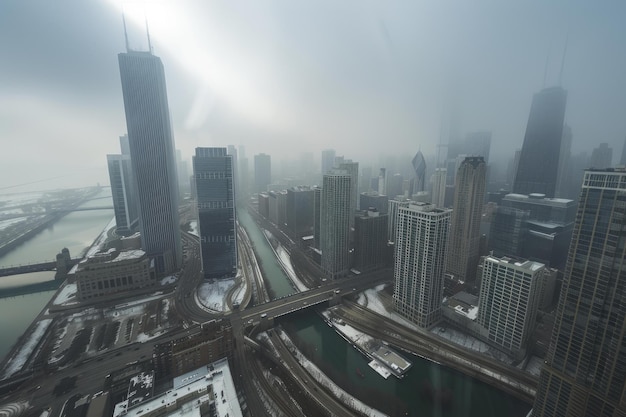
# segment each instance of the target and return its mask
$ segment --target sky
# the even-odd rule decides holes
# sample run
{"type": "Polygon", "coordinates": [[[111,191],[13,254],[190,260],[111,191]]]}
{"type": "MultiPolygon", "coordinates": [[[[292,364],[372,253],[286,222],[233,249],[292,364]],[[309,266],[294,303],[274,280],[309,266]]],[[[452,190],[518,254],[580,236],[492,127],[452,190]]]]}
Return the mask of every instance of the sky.
{"type": "Polygon", "coordinates": [[[561,84],[569,93],[565,120],[573,129],[573,152],[590,151],[601,142],[609,142],[617,162],[626,136],[626,2],[615,0],[593,2],[561,0],[543,1],[454,0],[395,1],[345,0],[287,1],[283,0],[231,1],[181,0],[126,1],[116,0],[1,0],[0,5],[0,187],[0,194],[33,188],[42,189],[108,184],[106,154],[119,153],[119,138],[126,130],[117,54],[126,51],[121,11],[125,11],[130,48],[146,49],[145,23],[147,19],[153,53],[163,59],[175,145],[188,160],[198,146],[244,145],[247,158],[264,151],[277,160],[312,151],[319,162],[321,149],[330,148],[357,161],[377,160],[380,155],[434,154],[441,137],[445,143],[451,132],[461,135],[474,130],[492,130],[491,159],[507,159],[521,146],[533,94],[545,87],[561,84]]]}

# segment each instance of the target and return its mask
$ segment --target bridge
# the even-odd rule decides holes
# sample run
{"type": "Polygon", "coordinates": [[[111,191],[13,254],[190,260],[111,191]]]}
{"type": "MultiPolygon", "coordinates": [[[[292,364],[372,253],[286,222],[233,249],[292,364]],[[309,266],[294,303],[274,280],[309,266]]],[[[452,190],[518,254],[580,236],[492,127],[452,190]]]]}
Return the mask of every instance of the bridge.
{"type": "MultiPolygon", "coordinates": [[[[0,269],[0,277],[23,274],[27,273],[47,271],[51,271],[56,269],[57,265],[56,261],[48,261],[50,262],[45,262],[22,265],[10,266],[0,269]]],[[[72,262],[70,266],[72,266],[79,262],[82,258],[75,258],[71,259],[71,263],[72,262]]]]}
{"type": "Polygon", "coordinates": [[[53,209],[47,212],[48,213],[60,213],[73,212],[82,211],[103,210],[113,210],[113,206],[96,206],[92,207],[80,207],[65,209],[53,209]]]}

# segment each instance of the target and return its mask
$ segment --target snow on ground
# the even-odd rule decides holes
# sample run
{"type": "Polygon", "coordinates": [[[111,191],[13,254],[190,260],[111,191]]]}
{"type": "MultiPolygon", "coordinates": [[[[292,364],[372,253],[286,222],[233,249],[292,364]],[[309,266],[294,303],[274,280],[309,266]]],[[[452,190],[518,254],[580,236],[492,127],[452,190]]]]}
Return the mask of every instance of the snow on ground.
{"type": "Polygon", "coordinates": [[[340,399],[341,402],[365,415],[375,417],[386,417],[387,415],[375,409],[368,406],[346,392],[337,385],[320,370],[299,351],[285,333],[281,330],[278,331],[281,338],[286,344],[290,351],[294,352],[294,355],[303,368],[319,383],[331,391],[336,398],[340,399]]]}
{"type": "Polygon", "coordinates": [[[194,220],[189,223],[190,230],[189,233],[198,237],[199,237],[199,234],[197,221],[194,220]]]}
{"type": "Polygon", "coordinates": [[[168,315],[170,308],[170,300],[166,298],[162,300],[163,304],[162,305],[161,318],[162,316],[161,322],[167,321],[168,315]]]}
{"type": "MultiPolygon", "coordinates": [[[[308,290],[309,288],[301,282],[294,270],[291,262],[289,254],[279,242],[276,250],[270,242],[270,247],[271,247],[281,267],[297,290],[300,292],[308,290]]],[[[271,232],[263,228],[262,230],[268,242],[274,237],[271,232]]],[[[274,239],[276,242],[278,241],[274,239]]]]}
{"type": "Polygon", "coordinates": [[[233,305],[234,303],[241,304],[244,298],[245,294],[247,290],[248,282],[247,280],[242,278],[239,286],[234,292],[232,295],[232,301],[233,305]]]}
{"type": "Polygon", "coordinates": [[[525,371],[535,376],[539,376],[541,368],[544,362],[544,360],[536,356],[532,356],[528,362],[525,368],[525,371]]]}
{"type": "MultiPolygon", "coordinates": [[[[368,351],[370,350],[370,346],[375,342],[375,338],[364,333],[347,324],[339,324],[335,321],[333,321],[333,328],[338,332],[342,334],[363,350],[368,351]]],[[[328,321],[331,317],[331,313],[327,310],[321,313],[328,321]]]]}
{"type": "Polygon", "coordinates": [[[227,310],[226,296],[228,292],[233,286],[235,282],[233,278],[226,280],[219,280],[212,282],[202,284],[198,289],[197,297],[202,305],[211,310],[221,312],[227,310]]]}
{"type": "Polygon", "coordinates": [[[77,283],[69,283],[65,284],[54,300],[53,305],[61,305],[71,302],[69,301],[76,302],[77,287],[77,283]]]}
{"type": "Polygon", "coordinates": [[[108,234],[109,230],[116,226],[115,216],[111,220],[103,230],[92,246],[86,251],[85,257],[89,257],[94,255],[95,253],[99,251],[106,241],[108,234]]]}
{"type": "Polygon", "coordinates": [[[15,224],[22,222],[22,221],[26,220],[26,217],[19,217],[21,218],[17,218],[5,220],[1,220],[0,223],[0,231],[1,231],[15,224]]]}
{"type": "Polygon", "coordinates": [[[176,276],[172,275],[170,276],[168,276],[162,279],[160,283],[161,286],[167,285],[175,283],[178,279],[176,276]]]}
{"type": "MultiPolygon", "coordinates": [[[[471,350],[479,352],[487,356],[509,364],[513,363],[513,359],[496,349],[491,347],[478,339],[455,329],[444,326],[432,328],[431,332],[456,344],[471,350]]],[[[365,293],[367,300],[360,304],[373,311],[379,314],[389,318],[407,327],[420,331],[422,330],[416,325],[393,311],[387,311],[380,297],[379,292],[383,290],[384,285],[380,285],[372,289],[366,290],[365,293]]]]}
{"type": "Polygon", "coordinates": [[[136,339],[137,342],[142,343],[156,338],[167,332],[167,330],[160,330],[153,333],[155,334],[149,335],[145,333],[138,333],[135,339],[136,339]]]}
{"type": "Polygon", "coordinates": [[[28,338],[14,357],[10,360],[3,376],[4,379],[18,372],[26,363],[26,362],[36,347],[42,337],[52,322],[52,319],[45,319],[37,322],[35,327],[28,337],[28,338]]]}
{"type": "Polygon", "coordinates": [[[298,290],[299,291],[307,291],[309,288],[301,282],[294,270],[291,262],[289,253],[280,245],[277,248],[278,259],[287,275],[298,290]]]}

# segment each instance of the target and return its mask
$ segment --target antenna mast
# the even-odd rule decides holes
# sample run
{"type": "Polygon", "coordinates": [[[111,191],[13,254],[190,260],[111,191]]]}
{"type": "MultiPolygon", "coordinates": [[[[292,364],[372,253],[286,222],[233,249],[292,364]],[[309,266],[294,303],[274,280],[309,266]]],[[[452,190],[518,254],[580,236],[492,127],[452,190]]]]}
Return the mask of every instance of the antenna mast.
{"type": "Polygon", "coordinates": [[[128,39],[127,28],[125,19],[125,15],[123,11],[122,10],[122,15],[124,31],[125,43],[127,53],[128,52],[130,52],[129,43],[128,39]]]}
{"type": "Polygon", "coordinates": [[[150,36],[148,23],[147,16],[145,16],[145,22],[146,30],[148,45],[148,53],[149,51],[151,55],[153,51],[152,48],[150,36]]]}

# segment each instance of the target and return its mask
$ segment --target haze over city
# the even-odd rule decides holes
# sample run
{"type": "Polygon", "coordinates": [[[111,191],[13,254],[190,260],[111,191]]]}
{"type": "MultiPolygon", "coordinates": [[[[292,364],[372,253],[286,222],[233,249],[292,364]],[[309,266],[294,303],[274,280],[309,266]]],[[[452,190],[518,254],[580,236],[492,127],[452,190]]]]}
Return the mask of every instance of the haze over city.
{"type": "Polygon", "coordinates": [[[0,138],[7,145],[0,156],[0,192],[108,184],[105,154],[118,152],[118,137],[126,132],[117,55],[125,49],[121,10],[125,10],[131,49],[146,49],[145,22],[147,18],[154,52],[163,59],[175,144],[187,160],[197,146],[245,145],[247,156],[266,151],[276,162],[311,151],[319,164],[319,150],[330,147],[360,162],[377,161],[378,154],[434,154],[441,136],[445,144],[451,132],[492,130],[492,161],[511,158],[515,149],[521,148],[533,94],[545,86],[561,85],[569,92],[565,120],[573,132],[572,152],[590,151],[601,142],[609,143],[617,162],[626,135],[626,30],[622,24],[626,5],[615,1],[600,5],[569,1],[504,3],[491,1],[471,2],[342,2],[318,1],[313,3],[184,1],[180,2],[58,1],[5,1],[0,4],[0,85],[0,138]]]}

